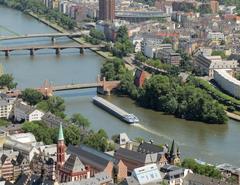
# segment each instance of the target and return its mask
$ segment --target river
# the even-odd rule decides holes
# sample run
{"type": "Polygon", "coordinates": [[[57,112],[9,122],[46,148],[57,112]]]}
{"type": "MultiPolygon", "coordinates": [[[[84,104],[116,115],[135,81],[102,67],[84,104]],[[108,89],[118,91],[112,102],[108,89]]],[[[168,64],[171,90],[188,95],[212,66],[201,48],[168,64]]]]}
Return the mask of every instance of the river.
{"type": "MultiPolygon", "coordinates": [[[[56,93],[65,99],[66,105],[66,112],[69,116],[74,113],[79,112],[88,118],[91,122],[91,128],[95,130],[102,128],[106,130],[109,136],[122,132],[126,132],[131,138],[142,136],[147,140],[152,139],[157,143],[166,143],[171,144],[173,138],[180,147],[181,153],[184,157],[190,157],[197,158],[212,163],[221,163],[226,162],[240,166],[240,123],[230,119],[226,125],[209,125],[198,122],[193,122],[180,119],[154,111],[144,109],[135,105],[133,101],[128,98],[112,96],[105,98],[129,112],[133,113],[140,118],[140,124],[133,126],[127,125],[99,108],[92,104],[91,99],[96,93],[96,89],[88,89],[84,90],[79,90],[56,93]]],[[[35,56],[30,56],[29,53],[24,51],[11,53],[7,59],[2,52],[0,55],[0,62],[3,66],[4,72],[13,74],[18,84],[18,88],[33,87],[40,87],[46,79],[53,84],[59,84],[83,82],[94,82],[100,72],[100,69],[105,60],[87,49],[84,55],[80,56],[78,50],[73,49],[63,50],[60,56],[56,56],[53,50],[47,50],[37,51],[35,56]]],[[[22,34],[54,32],[54,30],[39,22],[29,16],[25,15],[20,12],[0,6],[0,35],[22,34]]],[[[51,44],[50,38],[39,38],[37,39],[30,39],[14,41],[1,41],[0,46],[20,45],[51,44]]],[[[62,43],[67,44],[73,42],[66,38],[57,39],[57,43],[62,43]]]]}

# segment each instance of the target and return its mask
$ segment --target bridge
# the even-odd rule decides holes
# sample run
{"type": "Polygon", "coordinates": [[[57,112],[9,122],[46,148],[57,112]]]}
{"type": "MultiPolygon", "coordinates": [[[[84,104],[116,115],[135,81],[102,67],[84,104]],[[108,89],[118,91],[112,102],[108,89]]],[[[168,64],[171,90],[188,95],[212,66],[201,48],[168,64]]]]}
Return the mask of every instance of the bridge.
{"type": "Polygon", "coordinates": [[[0,52],[4,52],[5,54],[5,56],[9,56],[9,53],[13,51],[17,51],[26,50],[30,51],[30,55],[32,55],[32,57],[35,53],[35,51],[45,49],[54,49],[56,54],[59,55],[61,50],[75,48],[80,50],[80,54],[82,54],[84,53],[84,49],[95,48],[102,48],[106,46],[102,45],[98,45],[84,44],[78,45],[74,44],[76,45],[49,45],[31,46],[16,46],[10,47],[12,46],[6,47],[4,47],[0,48],[0,52]]]}
{"type": "Polygon", "coordinates": [[[47,97],[52,96],[54,92],[60,91],[64,91],[80,89],[97,88],[97,92],[101,94],[106,94],[110,95],[113,90],[117,88],[120,84],[120,81],[106,81],[106,79],[100,80],[100,77],[98,76],[97,82],[89,83],[67,84],[61,85],[57,85],[55,86],[51,84],[47,81],[45,81],[42,87],[36,89],[40,92],[45,96],[47,97]]]}
{"type": "Polygon", "coordinates": [[[165,74],[168,72],[166,70],[162,69],[149,65],[146,63],[141,62],[138,60],[133,61],[138,65],[141,67],[139,68],[147,69],[157,73],[161,73],[165,74]]]}
{"type": "Polygon", "coordinates": [[[54,42],[54,38],[59,37],[71,37],[69,38],[79,37],[83,35],[83,33],[81,32],[78,32],[74,33],[47,33],[31,34],[20,35],[8,36],[0,36],[0,41],[3,40],[9,40],[22,39],[33,38],[46,37],[50,37],[54,42]]]}

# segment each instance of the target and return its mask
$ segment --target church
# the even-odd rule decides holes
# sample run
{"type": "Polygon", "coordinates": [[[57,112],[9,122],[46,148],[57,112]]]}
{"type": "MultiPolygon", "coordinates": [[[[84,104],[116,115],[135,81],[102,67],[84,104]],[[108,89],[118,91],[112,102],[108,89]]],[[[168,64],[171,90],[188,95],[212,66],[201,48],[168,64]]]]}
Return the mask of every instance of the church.
{"type": "Polygon", "coordinates": [[[57,148],[57,166],[56,164],[57,171],[56,169],[57,174],[57,178],[58,182],[64,182],[79,181],[81,180],[90,178],[90,171],[89,167],[84,165],[76,154],[71,154],[66,160],[66,147],[64,141],[64,136],[63,131],[62,124],[60,124],[58,139],[57,148]]]}

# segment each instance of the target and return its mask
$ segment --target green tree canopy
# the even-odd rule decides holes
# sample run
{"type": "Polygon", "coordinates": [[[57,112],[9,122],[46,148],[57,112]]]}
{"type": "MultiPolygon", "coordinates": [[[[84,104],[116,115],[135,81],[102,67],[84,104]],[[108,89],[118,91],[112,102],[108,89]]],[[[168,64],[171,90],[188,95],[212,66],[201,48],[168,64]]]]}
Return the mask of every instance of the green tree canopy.
{"type": "Polygon", "coordinates": [[[74,145],[79,145],[80,143],[80,130],[78,126],[72,124],[70,125],[64,129],[64,133],[65,143],[67,145],[71,144],[74,145]]]}
{"type": "Polygon", "coordinates": [[[133,45],[131,41],[129,40],[127,27],[125,26],[120,26],[120,27],[117,32],[116,41],[114,46],[112,50],[112,51],[115,56],[121,57],[128,56],[126,55],[133,52],[133,45]]]}
{"type": "Polygon", "coordinates": [[[190,169],[194,170],[193,171],[193,172],[198,174],[203,175],[214,178],[220,179],[222,176],[221,177],[221,172],[218,170],[217,170],[215,166],[205,165],[198,164],[194,159],[184,159],[184,161],[182,163],[182,167],[190,169]]]}
{"type": "Polygon", "coordinates": [[[104,152],[108,150],[113,149],[111,144],[109,144],[108,139],[108,137],[106,133],[103,129],[100,129],[98,132],[94,133],[94,132],[89,134],[84,140],[83,143],[96,149],[100,151],[103,151],[104,152]]]}
{"type": "Polygon", "coordinates": [[[12,75],[10,74],[4,74],[0,76],[0,84],[1,88],[6,87],[9,89],[11,89],[16,88],[17,84],[18,83],[14,82],[14,79],[12,75]]]}
{"type": "Polygon", "coordinates": [[[64,113],[65,109],[64,99],[58,96],[52,96],[50,97],[46,100],[44,100],[38,103],[37,108],[46,112],[50,112],[62,118],[66,117],[64,113]]]}
{"type": "Polygon", "coordinates": [[[88,128],[90,125],[90,123],[88,119],[83,116],[79,113],[74,113],[76,114],[73,114],[70,120],[71,120],[71,122],[77,126],[78,126],[84,129],[88,128]]]}
{"type": "Polygon", "coordinates": [[[42,93],[41,93],[38,91],[34,89],[28,88],[23,91],[22,92],[22,96],[21,94],[23,101],[29,102],[28,103],[31,105],[35,105],[43,100],[43,96],[42,93]]]}

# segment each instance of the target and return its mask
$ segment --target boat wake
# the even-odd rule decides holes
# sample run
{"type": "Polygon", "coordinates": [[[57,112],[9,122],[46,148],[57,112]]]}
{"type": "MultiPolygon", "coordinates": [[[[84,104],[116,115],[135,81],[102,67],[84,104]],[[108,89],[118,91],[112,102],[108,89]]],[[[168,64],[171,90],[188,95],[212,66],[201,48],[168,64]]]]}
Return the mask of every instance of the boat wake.
{"type": "Polygon", "coordinates": [[[173,139],[165,135],[159,133],[153,130],[148,128],[143,125],[138,123],[133,123],[135,124],[131,124],[131,125],[139,128],[150,133],[160,137],[163,137],[169,140],[171,140],[173,139]]]}
{"type": "MultiPolygon", "coordinates": [[[[174,139],[166,135],[162,134],[160,134],[160,133],[148,128],[143,125],[139,123],[133,123],[135,124],[130,124],[133,126],[141,129],[145,131],[155,135],[159,137],[163,137],[163,138],[168,140],[171,141],[174,139]]],[[[186,145],[183,143],[176,143],[180,145],[186,145]]]]}

